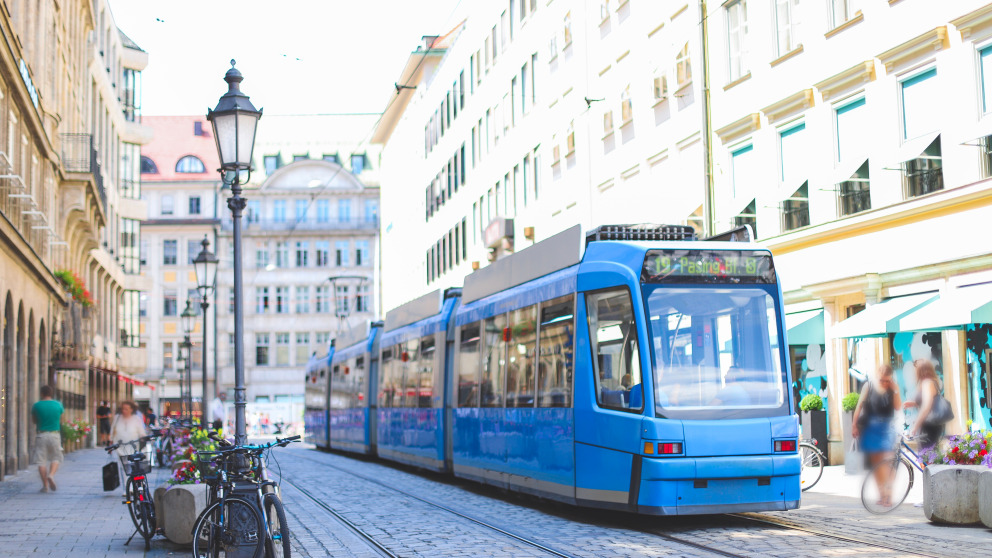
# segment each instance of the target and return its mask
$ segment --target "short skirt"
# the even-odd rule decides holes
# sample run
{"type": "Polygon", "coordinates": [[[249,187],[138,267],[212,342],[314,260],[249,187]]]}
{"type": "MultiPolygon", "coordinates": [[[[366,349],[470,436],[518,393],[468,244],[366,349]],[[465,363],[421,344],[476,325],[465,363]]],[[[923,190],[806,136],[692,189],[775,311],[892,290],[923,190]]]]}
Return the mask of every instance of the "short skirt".
{"type": "Polygon", "coordinates": [[[892,426],[892,419],[880,418],[870,418],[867,425],[862,429],[860,441],[859,439],[861,451],[867,453],[887,452],[892,450],[895,442],[895,433],[892,426]]]}

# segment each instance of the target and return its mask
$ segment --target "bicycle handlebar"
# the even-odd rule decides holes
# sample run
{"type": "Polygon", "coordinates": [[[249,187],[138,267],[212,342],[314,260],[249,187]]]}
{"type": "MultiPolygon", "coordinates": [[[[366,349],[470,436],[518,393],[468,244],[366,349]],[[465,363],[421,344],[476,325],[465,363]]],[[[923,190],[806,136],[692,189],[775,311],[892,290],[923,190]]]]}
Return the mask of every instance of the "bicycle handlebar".
{"type": "Polygon", "coordinates": [[[161,436],[161,434],[153,433],[153,434],[142,437],[135,440],[127,441],[120,441],[104,449],[109,453],[123,446],[133,446],[136,448],[152,440],[161,436]]]}

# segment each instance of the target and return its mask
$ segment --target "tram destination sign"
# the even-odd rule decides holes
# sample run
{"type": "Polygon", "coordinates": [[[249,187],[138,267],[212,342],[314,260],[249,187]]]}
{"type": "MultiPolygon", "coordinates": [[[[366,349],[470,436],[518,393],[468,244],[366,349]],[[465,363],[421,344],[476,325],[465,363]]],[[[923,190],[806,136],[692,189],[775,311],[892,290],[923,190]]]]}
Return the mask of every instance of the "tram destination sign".
{"type": "Polygon", "coordinates": [[[648,250],[642,269],[641,278],[642,283],[680,283],[775,284],[776,276],[771,255],[766,252],[754,251],[698,250],[648,250]]]}

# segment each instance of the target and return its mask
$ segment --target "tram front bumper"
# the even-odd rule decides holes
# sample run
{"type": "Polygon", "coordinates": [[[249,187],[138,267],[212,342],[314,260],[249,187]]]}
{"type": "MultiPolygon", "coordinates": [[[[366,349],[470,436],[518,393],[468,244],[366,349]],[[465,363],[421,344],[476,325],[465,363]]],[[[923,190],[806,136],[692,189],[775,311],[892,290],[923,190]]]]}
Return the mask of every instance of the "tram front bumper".
{"type": "Polygon", "coordinates": [[[737,456],[682,458],[644,458],[641,467],[641,479],[638,496],[638,512],[660,515],[712,514],[751,511],[766,511],[796,509],[800,504],[800,459],[798,454],[781,455],[737,456]]]}

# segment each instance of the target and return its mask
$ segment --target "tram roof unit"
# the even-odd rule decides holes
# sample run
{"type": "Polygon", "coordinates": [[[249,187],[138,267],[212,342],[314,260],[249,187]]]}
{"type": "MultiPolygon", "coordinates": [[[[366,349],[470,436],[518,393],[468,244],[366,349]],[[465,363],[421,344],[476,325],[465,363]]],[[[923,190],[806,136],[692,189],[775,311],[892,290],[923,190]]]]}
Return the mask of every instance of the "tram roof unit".
{"type": "Polygon", "coordinates": [[[345,332],[339,339],[338,348],[336,348],[331,360],[334,363],[349,359],[371,350],[375,337],[375,330],[383,327],[383,322],[379,321],[367,321],[345,332]]]}

